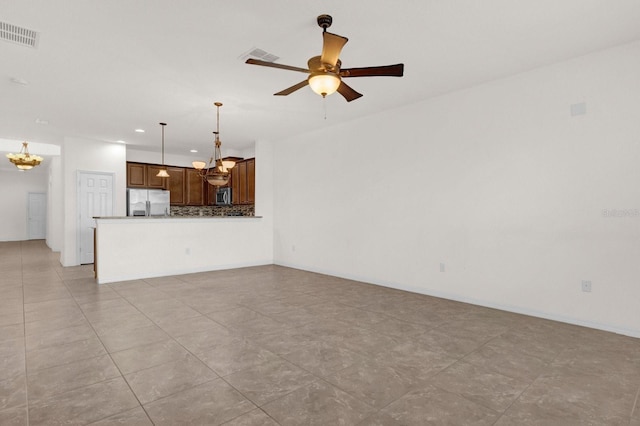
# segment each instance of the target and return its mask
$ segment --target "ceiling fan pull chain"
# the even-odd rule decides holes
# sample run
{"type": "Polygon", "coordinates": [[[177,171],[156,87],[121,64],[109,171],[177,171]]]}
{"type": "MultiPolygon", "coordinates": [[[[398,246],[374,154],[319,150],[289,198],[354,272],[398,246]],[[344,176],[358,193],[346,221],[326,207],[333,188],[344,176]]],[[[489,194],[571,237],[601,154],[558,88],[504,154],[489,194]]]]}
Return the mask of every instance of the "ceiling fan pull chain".
{"type": "Polygon", "coordinates": [[[327,114],[326,101],[326,97],[323,97],[323,104],[324,120],[328,119],[327,118],[327,114]]]}

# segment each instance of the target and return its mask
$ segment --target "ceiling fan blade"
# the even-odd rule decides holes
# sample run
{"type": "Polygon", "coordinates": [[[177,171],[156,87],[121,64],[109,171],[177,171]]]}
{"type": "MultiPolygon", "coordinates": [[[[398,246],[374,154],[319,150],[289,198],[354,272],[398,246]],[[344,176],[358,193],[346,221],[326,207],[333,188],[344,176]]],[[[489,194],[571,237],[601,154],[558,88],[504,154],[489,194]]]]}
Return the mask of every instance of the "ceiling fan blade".
{"type": "Polygon", "coordinates": [[[341,77],[356,77],[379,76],[390,76],[401,77],[403,76],[404,64],[399,64],[384,66],[367,67],[343,69],[339,72],[341,77]]]}
{"type": "Polygon", "coordinates": [[[324,64],[329,64],[333,67],[335,67],[339,58],[343,46],[347,43],[348,39],[344,37],[331,33],[325,31],[323,34],[323,47],[321,57],[321,62],[324,64]]]}
{"type": "Polygon", "coordinates": [[[246,60],[245,64],[250,64],[263,66],[288,70],[301,72],[306,73],[310,72],[309,70],[304,68],[296,67],[265,61],[250,58],[246,60]]]}
{"type": "Polygon", "coordinates": [[[285,96],[290,94],[308,85],[308,80],[305,80],[295,85],[274,94],[274,96],[285,96]]]}
{"type": "Polygon", "coordinates": [[[343,82],[341,82],[337,90],[347,101],[348,102],[350,102],[363,96],[363,95],[359,93],[349,86],[343,82]]]}

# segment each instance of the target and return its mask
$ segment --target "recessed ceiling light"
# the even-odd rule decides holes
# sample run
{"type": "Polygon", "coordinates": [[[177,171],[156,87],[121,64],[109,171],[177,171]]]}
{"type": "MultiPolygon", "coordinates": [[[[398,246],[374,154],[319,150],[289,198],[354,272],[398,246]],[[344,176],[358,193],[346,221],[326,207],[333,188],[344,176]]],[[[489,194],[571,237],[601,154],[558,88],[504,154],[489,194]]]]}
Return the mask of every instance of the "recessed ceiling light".
{"type": "Polygon", "coordinates": [[[190,152],[192,153],[196,153],[199,151],[195,149],[191,149],[190,152]]]}
{"type": "Polygon", "coordinates": [[[144,129],[135,129],[135,132],[142,133],[146,132],[145,131],[144,129]]]}
{"type": "Polygon", "coordinates": [[[39,118],[36,118],[35,122],[36,124],[47,125],[49,124],[49,122],[48,120],[44,120],[39,118]]]}

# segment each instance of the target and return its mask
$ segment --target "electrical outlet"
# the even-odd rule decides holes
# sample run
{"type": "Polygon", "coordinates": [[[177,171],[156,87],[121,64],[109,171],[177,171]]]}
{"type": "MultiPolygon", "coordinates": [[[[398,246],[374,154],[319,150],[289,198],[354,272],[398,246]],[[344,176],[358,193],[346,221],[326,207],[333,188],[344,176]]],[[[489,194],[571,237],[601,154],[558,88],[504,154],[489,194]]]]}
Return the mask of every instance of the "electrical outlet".
{"type": "Polygon", "coordinates": [[[186,255],[190,255],[191,253],[191,249],[189,248],[185,248],[185,253],[186,255]]]}
{"type": "Polygon", "coordinates": [[[585,292],[591,292],[592,290],[592,283],[591,281],[583,280],[581,284],[582,291],[585,292]]]}
{"type": "Polygon", "coordinates": [[[440,272],[445,272],[445,265],[444,263],[440,263],[439,268],[440,268],[440,272]]]}

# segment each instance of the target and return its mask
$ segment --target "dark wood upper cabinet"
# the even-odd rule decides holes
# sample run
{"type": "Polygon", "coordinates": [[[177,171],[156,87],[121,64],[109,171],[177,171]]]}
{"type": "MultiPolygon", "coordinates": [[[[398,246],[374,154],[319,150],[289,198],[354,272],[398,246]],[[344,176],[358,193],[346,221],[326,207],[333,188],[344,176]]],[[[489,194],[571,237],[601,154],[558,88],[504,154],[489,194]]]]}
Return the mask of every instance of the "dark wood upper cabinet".
{"type": "Polygon", "coordinates": [[[239,163],[236,163],[233,169],[232,167],[230,181],[231,179],[231,197],[233,205],[239,204],[239,184],[238,167],[239,163]]]}
{"type": "Polygon", "coordinates": [[[154,189],[168,189],[168,182],[167,182],[169,178],[164,178],[156,176],[160,170],[166,168],[158,165],[147,165],[147,187],[154,189]]]}
{"type": "Polygon", "coordinates": [[[163,189],[168,189],[167,178],[156,177],[157,173],[164,167],[150,164],[127,162],[127,187],[136,188],[163,189]]]}
{"type": "MultiPolygon", "coordinates": [[[[233,169],[237,168],[236,179],[234,179],[238,181],[236,194],[237,204],[246,204],[247,187],[247,183],[246,178],[247,178],[246,171],[246,162],[243,161],[237,164],[233,169]]],[[[232,195],[232,201],[233,199],[233,193],[232,195]]]]}
{"type": "Polygon", "coordinates": [[[146,164],[136,163],[127,163],[127,187],[137,188],[147,188],[147,169],[146,164]]]}
{"type": "Polygon", "coordinates": [[[246,200],[247,204],[254,204],[255,200],[255,159],[250,159],[246,161],[246,200]]]}
{"type": "Polygon", "coordinates": [[[198,206],[205,205],[205,189],[204,184],[209,185],[203,179],[196,169],[186,168],[186,184],[185,188],[186,200],[185,205],[198,206]]]}
{"type": "Polygon", "coordinates": [[[186,201],[185,192],[185,174],[186,176],[185,168],[181,167],[168,167],[167,170],[170,176],[169,178],[166,178],[168,182],[168,188],[170,192],[170,205],[185,205],[186,201]]]}
{"type": "MultiPolygon", "coordinates": [[[[165,166],[170,177],[162,178],[155,176],[164,166],[151,164],[127,162],[127,187],[134,188],[165,189],[170,191],[170,205],[200,206],[207,205],[215,205],[217,188],[204,180],[196,169],[176,166],[165,166]]],[[[255,158],[238,161],[233,169],[227,186],[232,188],[232,205],[254,204],[255,195],[255,158]]]]}
{"type": "Polygon", "coordinates": [[[231,182],[232,194],[232,204],[236,205],[253,204],[255,197],[255,160],[253,158],[236,163],[236,165],[232,170],[231,182]]]}

